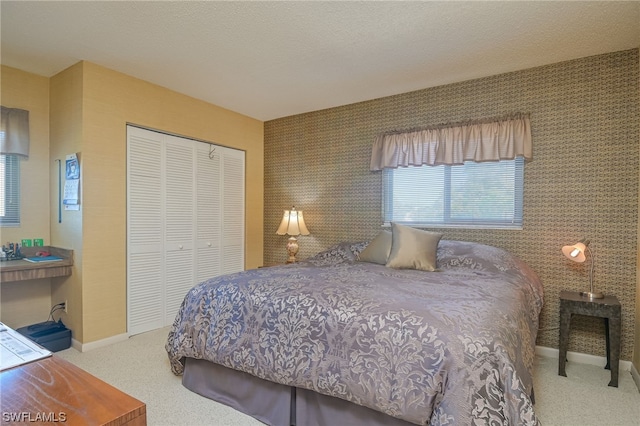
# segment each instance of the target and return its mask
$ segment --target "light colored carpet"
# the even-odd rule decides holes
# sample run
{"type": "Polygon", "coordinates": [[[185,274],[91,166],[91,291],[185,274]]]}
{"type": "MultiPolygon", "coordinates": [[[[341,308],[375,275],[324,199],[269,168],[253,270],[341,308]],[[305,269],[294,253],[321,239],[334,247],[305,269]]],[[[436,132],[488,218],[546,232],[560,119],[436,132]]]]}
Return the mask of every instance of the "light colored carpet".
{"type": "Polygon", "coordinates": [[[534,373],[534,387],[536,400],[535,411],[544,426],[558,425],[565,426],[607,425],[612,426],[640,426],[640,395],[630,371],[620,371],[618,388],[608,386],[611,376],[610,371],[598,366],[567,362],[566,367],[567,378],[558,375],[558,358],[537,357],[534,373]]]}
{"type": "MultiPolygon", "coordinates": [[[[123,342],[81,353],[71,348],[55,354],[69,361],[147,404],[148,425],[188,425],[241,426],[262,425],[258,421],[234,410],[193,393],[182,386],[181,378],[172,374],[164,347],[169,328],[158,330],[134,336],[123,342]]],[[[535,410],[543,425],[581,426],[586,425],[640,426],[640,395],[629,371],[621,371],[618,388],[607,387],[611,374],[602,368],[590,365],[567,363],[567,377],[557,376],[557,359],[537,357],[534,381],[536,400],[535,410]]]]}
{"type": "Polygon", "coordinates": [[[205,398],[184,388],[181,383],[182,376],[175,376],[171,371],[167,353],[164,348],[169,328],[165,328],[133,336],[126,341],[84,352],[80,352],[72,348],[58,352],[56,354],[146,404],[148,425],[221,426],[243,426],[262,425],[264,424],[233,409],[205,398]]]}

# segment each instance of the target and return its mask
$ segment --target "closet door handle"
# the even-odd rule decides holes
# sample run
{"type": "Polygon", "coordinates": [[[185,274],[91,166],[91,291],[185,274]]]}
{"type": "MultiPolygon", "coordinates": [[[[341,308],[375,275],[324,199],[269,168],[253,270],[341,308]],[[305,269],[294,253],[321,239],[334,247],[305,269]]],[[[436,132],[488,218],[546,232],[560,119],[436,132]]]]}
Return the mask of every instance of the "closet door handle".
{"type": "Polygon", "coordinates": [[[181,245],[178,246],[181,251],[183,249],[183,245],[179,244],[181,245]]]}
{"type": "Polygon", "coordinates": [[[210,247],[212,246],[212,243],[211,242],[207,242],[207,246],[210,247]]]}

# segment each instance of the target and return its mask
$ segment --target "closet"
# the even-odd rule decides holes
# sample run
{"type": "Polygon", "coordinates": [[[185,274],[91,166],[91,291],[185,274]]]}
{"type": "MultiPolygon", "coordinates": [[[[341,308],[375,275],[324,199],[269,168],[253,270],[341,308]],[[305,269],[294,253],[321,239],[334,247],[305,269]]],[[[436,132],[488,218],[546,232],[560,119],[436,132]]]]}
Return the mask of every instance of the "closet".
{"type": "Polygon", "coordinates": [[[127,310],[128,334],[133,335],[172,324],[184,297],[190,288],[202,281],[223,274],[242,271],[244,267],[244,221],[245,155],[242,151],[127,125],[127,310]]]}

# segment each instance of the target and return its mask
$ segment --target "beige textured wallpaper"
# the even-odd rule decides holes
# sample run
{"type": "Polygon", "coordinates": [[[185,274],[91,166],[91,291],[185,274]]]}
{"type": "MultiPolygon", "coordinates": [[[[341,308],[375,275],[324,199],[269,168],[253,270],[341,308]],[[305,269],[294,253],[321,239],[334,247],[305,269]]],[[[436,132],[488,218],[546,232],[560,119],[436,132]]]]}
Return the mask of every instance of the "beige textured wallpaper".
{"type": "MultiPolygon", "coordinates": [[[[531,114],[535,158],[525,166],[524,227],[522,231],[444,229],[445,238],[476,241],[505,248],[519,256],[535,269],[544,283],[545,299],[538,341],[540,346],[558,347],[558,294],[563,289],[578,291],[588,288],[588,276],[584,267],[566,260],[560,252],[562,246],[588,237],[596,257],[594,282],[598,289],[619,298],[623,307],[623,334],[621,359],[631,360],[634,340],[636,287],[640,121],[638,48],[463,82],[265,122],[265,176],[264,249],[265,263],[283,262],[286,258],[286,237],[274,235],[283,211],[293,205],[303,211],[311,235],[299,237],[301,259],[341,241],[359,241],[373,238],[381,227],[381,173],[368,171],[371,148],[375,135],[384,131],[499,116],[518,112],[531,114]]],[[[573,323],[569,350],[601,356],[605,354],[604,325],[601,319],[578,316],[573,323]]]]}

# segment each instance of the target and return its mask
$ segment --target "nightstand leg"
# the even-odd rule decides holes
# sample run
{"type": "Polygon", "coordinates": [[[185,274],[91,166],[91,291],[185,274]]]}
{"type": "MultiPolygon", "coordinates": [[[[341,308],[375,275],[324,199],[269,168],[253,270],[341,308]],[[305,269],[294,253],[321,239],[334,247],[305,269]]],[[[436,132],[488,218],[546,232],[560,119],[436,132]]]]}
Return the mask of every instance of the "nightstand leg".
{"type": "Polygon", "coordinates": [[[611,380],[608,386],[618,387],[619,363],[621,340],[621,319],[618,312],[618,314],[610,318],[609,321],[611,344],[611,380]]]}
{"type": "Polygon", "coordinates": [[[571,317],[571,313],[565,310],[563,310],[561,305],[560,320],[560,331],[559,354],[558,375],[566,377],[566,373],[565,368],[567,352],[569,341],[569,336],[571,317]]]}
{"type": "Polygon", "coordinates": [[[609,326],[610,328],[609,318],[605,317],[604,319],[605,323],[606,348],[606,358],[607,362],[605,368],[611,370],[611,352],[610,337],[610,333],[609,326]]]}

